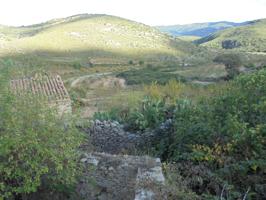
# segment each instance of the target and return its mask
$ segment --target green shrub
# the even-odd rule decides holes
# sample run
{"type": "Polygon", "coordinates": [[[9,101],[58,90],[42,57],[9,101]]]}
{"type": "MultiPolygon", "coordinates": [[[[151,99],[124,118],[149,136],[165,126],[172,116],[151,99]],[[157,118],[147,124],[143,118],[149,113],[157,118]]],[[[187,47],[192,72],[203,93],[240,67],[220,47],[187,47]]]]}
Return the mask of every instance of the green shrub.
{"type": "Polygon", "coordinates": [[[230,79],[234,78],[236,76],[240,73],[240,69],[239,69],[243,63],[242,59],[239,54],[234,54],[230,53],[232,54],[226,54],[218,55],[214,60],[214,62],[216,62],[224,64],[228,75],[226,76],[230,79]]]}
{"type": "MultiPolygon", "coordinates": [[[[241,75],[230,81],[218,87],[219,91],[210,91],[210,95],[194,101],[181,96],[172,108],[168,107],[174,104],[166,104],[164,97],[166,85],[162,87],[154,84],[148,90],[153,97],[149,97],[144,99],[140,106],[134,109],[129,113],[129,117],[125,118],[125,122],[129,124],[131,129],[137,130],[152,129],[157,127],[168,118],[172,118],[173,123],[173,127],[166,130],[160,139],[155,141],[151,146],[147,147],[149,152],[153,152],[156,156],[160,156],[163,161],[174,163],[178,163],[178,167],[177,171],[187,184],[187,189],[194,192],[203,199],[217,199],[223,191],[223,197],[227,196],[227,199],[242,199],[249,188],[248,198],[255,199],[264,199],[266,196],[265,180],[266,158],[265,160],[266,147],[266,70],[262,69],[254,73],[241,75]],[[173,114],[166,114],[169,109],[173,114]]],[[[179,87],[174,83],[172,87],[168,86],[167,94],[171,94],[170,90],[175,91],[179,91],[179,87]]],[[[182,195],[182,192],[174,195],[182,195]]],[[[208,89],[213,90],[213,86],[208,89]]]]}
{"type": "Polygon", "coordinates": [[[101,121],[111,121],[109,120],[113,121],[113,120],[121,122],[120,121],[123,119],[120,116],[121,112],[117,109],[113,108],[109,111],[103,112],[97,112],[93,115],[93,119],[97,120],[95,119],[97,119],[101,121]]]}
{"type": "Polygon", "coordinates": [[[151,64],[147,64],[147,68],[151,68],[150,69],[155,67],[151,64]]]}
{"type": "Polygon", "coordinates": [[[134,63],[131,59],[128,63],[130,65],[134,65],[134,63]]]}
{"type": "Polygon", "coordinates": [[[139,61],[139,65],[144,65],[144,61],[140,60],[142,61],[139,61]]]}
{"type": "Polygon", "coordinates": [[[9,76],[2,69],[0,88],[1,88],[0,97],[0,198],[8,198],[14,196],[16,197],[22,194],[26,194],[37,191],[40,188],[48,185],[51,190],[57,189],[61,190],[70,186],[75,183],[79,170],[77,165],[79,157],[77,150],[82,140],[81,134],[76,129],[72,120],[64,121],[60,120],[56,114],[42,102],[29,95],[21,96],[19,98],[9,91],[8,82],[9,76]]]}
{"type": "Polygon", "coordinates": [[[77,62],[72,65],[74,69],[80,70],[82,67],[83,66],[79,63],[77,62]]]}
{"type": "Polygon", "coordinates": [[[131,129],[138,130],[143,130],[147,128],[153,128],[163,121],[165,118],[165,114],[166,109],[165,102],[161,100],[155,99],[149,98],[151,97],[146,97],[142,102],[140,107],[130,113],[128,119],[127,123],[128,122],[131,129]]]}
{"type": "MultiPolygon", "coordinates": [[[[214,177],[223,180],[217,186],[220,193],[224,183],[231,185],[227,190],[231,187],[231,198],[241,198],[249,186],[252,192],[249,195],[256,199],[261,199],[266,195],[262,188],[264,188],[263,183],[266,160],[265,161],[266,145],[266,102],[266,70],[262,70],[252,74],[240,76],[233,81],[229,83],[227,87],[216,96],[193,105],[182,102],[177,102],[174,118],[174,131],[170,134],[172,139],[162,138],[158,152],[159,155],[163,155],[166,160],[181,162],[185,160],[194,162],[196,165],[204,163],[212,172],[214,177]]],[[[200,177],[206,182],[208,181],[200,172],[200,177]]],[[[199,194],[203,194],[203,191],[195,190],[199,194]]],[[[218,195],[213,192],[212,195],[218,195]]]]}
{"type": "Polygon", "coordinates": [[[169,80],[176,80],[181,82],[185,82],[185,78],[177,74],[166,72],[162,72],[163,68],[161,67],[147,67],[140,69],[136,69],[128,71],[123,72],[117,75],[120,77],[124,78],[129,85],[144,84],[151,84],[152,82],[156,82],[159,84],[164,84],[168,83],[169,80]]]}

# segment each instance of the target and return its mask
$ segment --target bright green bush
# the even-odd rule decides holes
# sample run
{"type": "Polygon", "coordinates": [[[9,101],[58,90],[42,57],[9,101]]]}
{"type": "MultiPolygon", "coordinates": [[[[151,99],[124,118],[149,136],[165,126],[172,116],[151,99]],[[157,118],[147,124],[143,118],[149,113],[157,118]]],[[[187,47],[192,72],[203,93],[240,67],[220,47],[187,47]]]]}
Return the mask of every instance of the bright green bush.
{"type": "Polygon", "coordinates": [[[94,119],[97,120],[95,119],[102,121],[106,121],[115,120],[121,122],[119,121],[123,120],[123,117],[121,115],[121,111],[117,109],[113,108],[109,111],[105,112],[96,112],[93,116],[94,119]]]}
{"type": "Polygon", "coordinates": [[[1,71],[0,98],[0,199],[29,193],[37,191],[41,187],[48,187],[52,190],[56,189],[61,190],[70,186],[75,183],[78,172],[77,160],[79,157],[77,150],[81,143],[82,139],[81,135],[76,129],[72,120],[62,120],[43,103],[33,97],[27,96],[16,96],[9,92],[7,71],[1,71]]]}
{"type": "Polygon", "coordinates": [[[153,128],[160,123],[165,119],[165,114],[166,108],[165,101],[161,100],[154,99],[147,97],[141,102],[141,106],[131,112],[130,113],[128,118],[127,121],[131,129],[138,130],[144,130],[147,128],[153,128]]]}
{"type": "Polygon", "coordinates": [[[102,120],[115,120],[124,123],[126,123],[128,128],[132,130],[138,130],[142,131],[146,129],[147,128],[153,128],[157,126],[157,125],[165,120],[166,116],[166,111],[167,105],[166,107],[165,101],[158,99],[146,96],[140,103],[140,106],[138,107],[126,110],[122,108],[123,109],[117,108],[113,108],[106,112],[96,112],[92,118],[104,121],[102,120]]]}

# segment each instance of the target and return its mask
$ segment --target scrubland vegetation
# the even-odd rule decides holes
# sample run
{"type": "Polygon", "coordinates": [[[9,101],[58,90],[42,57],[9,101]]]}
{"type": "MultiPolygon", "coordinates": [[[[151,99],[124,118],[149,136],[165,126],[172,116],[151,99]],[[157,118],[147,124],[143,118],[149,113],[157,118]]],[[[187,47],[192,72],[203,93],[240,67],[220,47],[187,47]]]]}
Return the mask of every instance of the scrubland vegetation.
{"type": "Polygon", "coordinates": [[[79,129],[80,124],[94,120],[114,120],[120,122],[130,132],[143,135],[156,130],[163,124],[167,123],[171,126],[164,129],[160,140],[146,146],[139,153],[161,158],[165,175],[168,199],[215,199],[219,200],[250,199],[266,199],[266,159],[266,74],[264,53],[258,54],[265,47],[263,31],[259,33],[257,24],[262,28],[264,20],[245,27],[231,28],[199,40],[200,46],[168,36],[148,26],[116,17],[104,15],[79,15],[64,19],[55,20],[29,27],[0,27],[0,119],[0,199],[21,199],[42,190],[62,195],[61,199],[71,199],[81,168],[78,163],[80,156],[79,148],[83,143],[85,138],[79,129]],[[26,95],[18,98],[9,90],[9,81],[14,78],[33,75],[37,72],[56,74],[61,74],[72,101],[73,115],[60,120],[53,110],[39,100],[26,95]],[[227,39],[240,39],[244,41],[246,37],[250,38],[239,49],[221,50],[221,41],[227,39]],[[254,31],[260,34],[259,40],[253,35],[254,31]]]}
{"type": "Polygon", "coordinates": [[[5,67],[1,68],[0,95],[0,199],[20,199],[25,196],[40,190],[47,190],[52,193],[61,192],[70,196],[79,174],[79,168],[77,160],[79,159],[78,149],[83,139],[82,133],[80,133],[76,127],[73,117],[69,117],[63,120],[58,117],[54,109],[50,108],[38,98],[26,94],[18,97],[14,95],[14,92],[10,91],[9,82],[12,72],[14,69],[10,62],[2,63],[5,67]]]}
{"type": "Polygon", "coordinates": [[[265,139],[266,117],[265,105],[266,92],[265,88],[266,78],[266,69],[251,74],[241,75],[232,81],[210,86],[194,86],[172,81],[163,86],[156,84],[146,87],[144,98],[139,100],[139,105],[131,106],[127,108],[115,107],[106,113],[96,113],[95,117],[103,120],[112,119],[127,124],[128,129],[132,131],[140,131],[141,135],[157,127],[167,120],[172,120],[172,126],[167,131],[167,137],[162,137],[159,143],[149,146],[146,150],[151,154],[159,157],[166,163],[165,170],[169,177],[169,182],[172,193],[170,199],[243,199],[245,195],[251,199],[265,199],[265,171],[266,167],[265,152],[265,139]]]}
{"type": "Polygon", "coordinates": [[[214,48],[235,49],[248,52],[264,52],[266,51],[265,47],[266,41],[266,30],[265,26],[266,22],[265,18],[260,20],[258,20],[250,22],[245,26],[236,27],[228,29],[215,33],[215,34],[204,37],[196,41],[196,43],[201,44],[204,46],[206,46],[214,48]]]}

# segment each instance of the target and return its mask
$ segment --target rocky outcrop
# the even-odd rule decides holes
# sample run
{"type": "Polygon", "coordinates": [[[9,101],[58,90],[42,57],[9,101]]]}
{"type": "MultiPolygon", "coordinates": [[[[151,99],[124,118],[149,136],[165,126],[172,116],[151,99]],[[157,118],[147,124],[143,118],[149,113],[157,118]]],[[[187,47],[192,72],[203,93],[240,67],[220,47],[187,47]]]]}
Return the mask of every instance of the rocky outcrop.
{"type": "Polygon", "coordinates": [[[77,191],[83,199],[98,200],[161,200],[166,199],[163,191],[164,177],[162,171],[160,159],[146,156],[113,155],[104,153],[92,153],[90,154],[85,154],[81,160],[81,161],[85,166],[84,175],[78,186],[77,191]],[[89,179],[84,177],[90,177],[89,179]]]}
{"type": "Polygon", "coordinates": [[[222,41],[222,48],[227,49],[231,49],[240,47],[242,45],[236,40],[226,40],[222,41]]]}

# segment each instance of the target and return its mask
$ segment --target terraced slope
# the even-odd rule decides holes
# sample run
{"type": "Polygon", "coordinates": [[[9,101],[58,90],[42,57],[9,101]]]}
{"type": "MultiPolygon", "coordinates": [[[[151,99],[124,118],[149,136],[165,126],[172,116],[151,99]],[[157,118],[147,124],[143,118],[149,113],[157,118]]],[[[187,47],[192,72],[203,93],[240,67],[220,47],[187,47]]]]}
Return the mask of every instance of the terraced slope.
{"type": "Polygon", "coordinates": [[[203,38],[196,41],[196,43],[201,44],[201,45],[211,47],[223,49],[237,49],[245,51],[258,52],[266,52],[266,19],[262,19],[260,20],[256,20],[245,26],[232,28],[218,32],[217,33],[203,38]]]}

